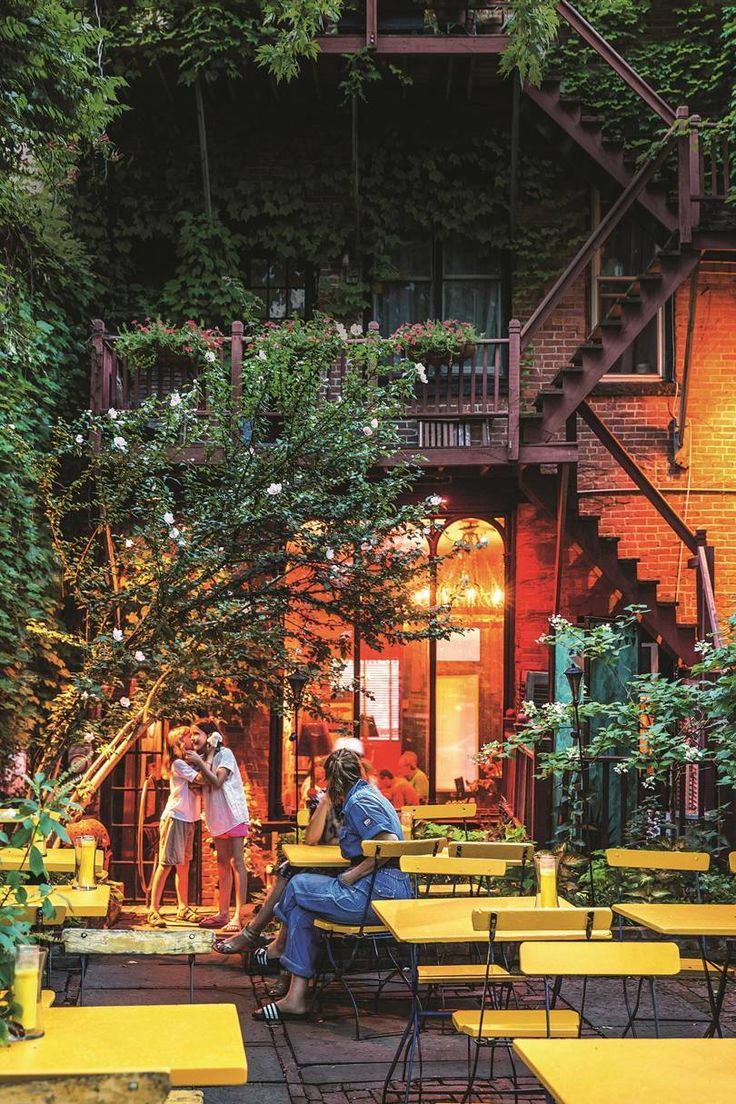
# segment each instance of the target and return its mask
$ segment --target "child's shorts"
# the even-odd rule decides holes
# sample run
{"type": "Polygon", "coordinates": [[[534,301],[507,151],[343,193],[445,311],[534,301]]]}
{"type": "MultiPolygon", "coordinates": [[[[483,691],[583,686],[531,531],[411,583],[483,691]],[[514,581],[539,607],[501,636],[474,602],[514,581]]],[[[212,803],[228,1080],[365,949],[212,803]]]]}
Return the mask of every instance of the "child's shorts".
{"type": "Polygon", "coordinates": [[[172,817],[168,817],[160,826],[159,855],[159,862],[166,866],[176,866],[192,860],[195,824],[172,817]]]}
{"type": "Polygon", "coordinates": [[[250,824],[243,822],[234,826],[227,831],[213,838],[225,839],[232,838],[247,838],[250,834],[250,824]]]}

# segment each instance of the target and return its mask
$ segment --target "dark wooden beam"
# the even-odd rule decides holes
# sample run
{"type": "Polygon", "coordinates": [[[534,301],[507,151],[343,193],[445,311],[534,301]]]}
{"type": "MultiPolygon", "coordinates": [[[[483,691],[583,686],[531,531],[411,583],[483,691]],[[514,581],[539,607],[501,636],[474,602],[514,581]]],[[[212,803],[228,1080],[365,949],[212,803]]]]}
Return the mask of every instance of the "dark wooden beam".
{"type": "MultiPolygon", "coordinates": [[[[376,37],[374,48],[377,54],[386,55],[462,55],[466,56],[481,55],[496,55],[502,53],[508,42],[508,35],[484,35],[459,37],[437,35],[415,36],[385,35],[376,37]]],[[[327,35],[316,38],[321,52],[327,54],[344,54],[355,53],[364,48],[366,44],[363,35],[327,35]]]]}
{"type": "MultiPolygon", "coordinates": [[[[421,466],[434,468],[445,467],[455,468],[462,467],[475,467],[479,468],[502,467],[517,464],[516,460],[509,460],[506,447],[471,447],[443,448],[403,449],[380,463],[385,467],[413,461],[421,466]]],[[[519,452],[518,463],[535,465],[542,464],[559,464],[575,463],[578,458],[577,444],[569,442],[521,445],[519,452]]]]}
{"type": "Polygon", "coordinates": [[[561,607],[562,573],[562,561],[564,549],[565,521],[567,510],[570,469],[568,464],[561,466],[557,492],[556,543],[554,583],[554,593],[553,614],[559,615],[561,607]]]}

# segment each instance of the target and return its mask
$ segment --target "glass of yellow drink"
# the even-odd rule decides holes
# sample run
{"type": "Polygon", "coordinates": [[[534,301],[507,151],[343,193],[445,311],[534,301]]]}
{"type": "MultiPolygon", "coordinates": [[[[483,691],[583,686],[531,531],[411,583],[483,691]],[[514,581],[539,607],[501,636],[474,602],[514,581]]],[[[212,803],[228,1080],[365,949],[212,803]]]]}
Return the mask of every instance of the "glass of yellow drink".
{"type": "Polygon", "coordinates": [[[558,907],[557,877],[558,859],[556,855],[548,851],[541,851],[536,853],[534,857],[537,883],[536,907],[551,908],[558,907]]]}
{"type": "Polygon", "coordinates": [[[91,835],[81,835],[75,841],[75,855],[76,867],[75,888],[86,890],[93,890],[96,886],[95,862],[96,852],[96,838],[91,835]]]}
{"type": "Polygon", "coordinates": [[[16,946],[14,974],[12,988],[14,1004],[18,1006],[14,1017],[23,1029],[25,1038],[37,1038],[43,1035],[41,994],[43,971],[46,954],[46,950],[33,944],[16,946]]]}

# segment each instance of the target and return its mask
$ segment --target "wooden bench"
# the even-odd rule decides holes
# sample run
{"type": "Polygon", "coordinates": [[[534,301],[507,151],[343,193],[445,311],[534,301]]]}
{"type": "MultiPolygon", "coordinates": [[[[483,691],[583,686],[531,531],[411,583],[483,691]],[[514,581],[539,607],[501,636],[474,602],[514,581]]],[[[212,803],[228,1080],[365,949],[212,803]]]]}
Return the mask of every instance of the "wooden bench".
{"type": "Polygon", "coordinates": [[[161,956],[187,956],[189,965],[189,986],[190,1002],[194,1003],[194,966],[196,954],[210,954],[214,938],[213,932],[202,929],[186,929],[166,931],[76,929],[75,929],[65,929],[62,936],[66,954],[79,954],[81,966],[79,1005],[84,1003],[86,973],[90,955],[161,956]]]}
{"type": "Polygon", "coordinates": [[[64,1077],[3,1086],[3,1104],[203,1104],[204,1096],[201,1090],[171,1089],[169,1077],[162,1073],[131,1074],[127,1075],[64,1077]]]}

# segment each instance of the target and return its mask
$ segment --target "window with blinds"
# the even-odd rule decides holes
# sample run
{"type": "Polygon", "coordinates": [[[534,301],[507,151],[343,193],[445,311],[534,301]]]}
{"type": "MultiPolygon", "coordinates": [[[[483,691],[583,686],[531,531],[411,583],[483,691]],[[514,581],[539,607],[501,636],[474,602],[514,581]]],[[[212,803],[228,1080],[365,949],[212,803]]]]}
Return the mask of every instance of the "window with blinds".
{"type": "Polygon", "coordinates": [[[398,740],[400,736],[399,712],[400,698],[399,680],[400,672],[398,659],[367,659],[361,661],[361,687],[363,699],[363,714],[374,717],[379,739],[386,740],[398,740]]]}

